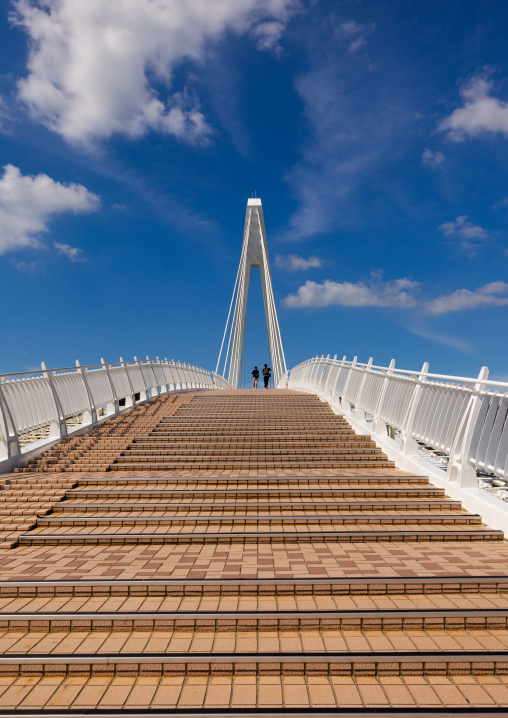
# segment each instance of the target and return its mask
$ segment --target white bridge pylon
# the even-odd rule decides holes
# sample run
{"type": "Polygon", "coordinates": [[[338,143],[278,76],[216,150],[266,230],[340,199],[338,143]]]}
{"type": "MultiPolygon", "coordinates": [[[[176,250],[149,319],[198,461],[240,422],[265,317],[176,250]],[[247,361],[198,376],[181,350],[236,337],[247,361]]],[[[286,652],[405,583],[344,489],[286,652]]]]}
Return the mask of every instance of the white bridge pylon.
{"type": "Polygon", "coordinates": [[[280,378],[286,370],[286,366],[274,298],[263,213],[261,200],[257,198],[248,199],[245,221],[242,252],[217,365],[218,370],[229,326],[230,327],[223,373],[225,377],[229,358],[229,374],[228,381],[233,388],[239,388],[245,341],[247,307],[251,272],[252,268],[260,268],[261,280],[267,326],[269,361],[272,369],[274,385],[276,386],[280,378]],[[234,304],[234,309],[230,325],[231,312],[234,304]]]}

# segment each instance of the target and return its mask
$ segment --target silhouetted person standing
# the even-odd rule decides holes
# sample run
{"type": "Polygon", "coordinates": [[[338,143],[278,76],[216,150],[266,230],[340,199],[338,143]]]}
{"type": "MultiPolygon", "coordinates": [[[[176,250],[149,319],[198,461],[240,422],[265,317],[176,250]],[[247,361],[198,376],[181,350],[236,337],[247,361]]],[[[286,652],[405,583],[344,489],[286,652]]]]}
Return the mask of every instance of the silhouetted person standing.
{"type": "Polygon", "coordinates": [[[253,389],[257,389],[258,382],[259,376],[259,371],[257,367],[258,366],[255,366],[251,375],[251,377],[253,381],[253,389]]]}
{"type": "Polygon", "coordinates": [[[269,381],[271,377],[271,369],[265,364],[263,370],[262,368],[262,372],[264,380],[264,388],[267,389],[268,387],[269,381]]]}

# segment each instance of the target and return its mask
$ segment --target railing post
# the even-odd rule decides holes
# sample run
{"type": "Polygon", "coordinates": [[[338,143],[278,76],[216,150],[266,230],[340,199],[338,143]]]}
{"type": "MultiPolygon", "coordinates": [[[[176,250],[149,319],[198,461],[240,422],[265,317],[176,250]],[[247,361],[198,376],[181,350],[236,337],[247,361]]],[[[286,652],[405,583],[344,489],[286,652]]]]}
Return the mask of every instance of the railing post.
{"type": "Polygon", "coordinates": [[[339,361],[339,367],[333,382],[333,386],[330,386],[330,393],[331,397],[337,396],[336,391],[337,386],[340,375],[342,370],[345,366],[347,359],[347,355],[343,355],[343,359],[339,361]]]}
{"type": "Polygon", "coordinates": [[[188,389],[187,384],[185,372],[183,367],[184,367],[183,363],[181,362],[176,362],[177,372],[177,374],[179,378],[179,386],[181,390],[188,389]]]}
{"type": "Polygon", "coordinates": [[[350,403],[346,401],[346,404],[349,404],[349,407],[345,407],[344,398],[346,395],[347,390],[351,377],[353,373],[351,370],[356,366],[357,362],[357,356],[355,356],[351,365],[350,370],[343,388],[342,395],[340,398],[341,407],[344,413],[351,415],[352,414],[351,407],[350,403]]]}
{"type": "Polygon", "coordinates": [[[395,367],[395,359],[391,359],[390,363],[384,379],[380,394],[376,406],[375,413],[373,417],[372,428],[373,433],[377,435],[387,435],[387,426],[385,422],[381,420],[379,414],[389,387],[390,379],[389,377],[393,375],[393,371],[395,367]]]}
{"type": "Polygon", "coordinates": [[[423,364],[421,372],[415,384],[415,387],[404,422],[404,426],[401,432],[399,449],[403,455],[418,455],[418,445],[412,436],[412,430],[415,418],[423,391],[423,386],[426,380],[426,375],[429,369],[429,365],[427,362],[423,364]]]}
{"type": "Polygon", "coordinates": [[[107,403],[106,408],[107,416],[116,415],[119,411],[119,403],[114,386],[112,379],[109,372],[109,366],[105,362],[104,358],[101,358],[101,363],[105,371],[107,379],[109,383],[113,399],[113,403],[107,403]]]}
{"type": "MultiPolygon", "coordinates": [[[[485,387],[484,383],[475,383],[466,411],[457,429],[457,433],[452,442],[447,473],[447,478],[464,488],[478,487],[476,471],[474,467],[468,463],[468,458],[471,448],[472,440],[481,407],[482,401],[480,394],[485,387]]],[[[484,366],[479,373],[477,380],[486,381],[489,373],[488,367],[484,366]]]]}
{"type": "Polygon", "coordinates": [[[360,407],[358,403],[362,395],[363,390],[367,377],[371,370],[371,367],[373,363],[373,357],[370,357],[367,366],[364,370],[364,373],[361,380],[354,404],[355,408],[354,413],[355,419],[363,424],[367,423],[366,422],[366,414],[365,410],[360,407]]]}
{"type": "MultiPolygon", "coordinates": [[[[153,388],[154,392],[152,397],[158,396],[160,395],[159,386],[157,383],[157,379],[154,372],[152,362],[148,356],[146,356],[146,360],[148,361],[150,368],[154,377],[154,380],[156,383],[153,388]]],[[[152,394],[149,395],[152,396],[152,394]]]]}
{"type": "Polygon", "coordinates": [[[321,362],[322,366],[316,378],[318,386],[323,393],[324,387],[323,378],[330,361],[330,355],[328,354],[326,358],[322,357],[321,362]]]}
{"type": "MultiPolygon", "coordinates": [[[[165,383],[162,385],[160,385],[160,392],[161,394],[169,392],[168,391],[168,385],[169,384],[165,383]]],[[[161,372],[163,373],[162,366],[163,362],[158,358],[160,357],[156,356],[156,361],[160,368],[161,368],[161,372]]]]}
{"type": "Polygon", "coordinates": [[[182,385],[181,385],[179,372],[177,370],[177,364],[173,358],[169,363],[174,367],[173,374],[174,374],[174,378],[173,389],[175,391],[182,388],[182,385]],[[179,384],[179,387],[176,385],[179,384]]]}
{"type": "Polygon", "coordinates": [[[96,409],[92,394],[86,378],[86,375],[82,368],[79,360],[77,358],[76,362],[77,372],[81,377],[89,405],[89,411],[83,413],[83,425],[88,425],[97,423],[97,416],[96,409]]]}
{"type": "Polygon", "coordinates": [[[336,366],[337,357],[336,353],[330,363],[330,368],[326,378],[326,382],[324,386],[324,395],[327,399],[332,396],[331,385],[331,380],[334,374],[334,370],[336,366]]]}
{"type": "MultiPolygon", "coordinates": [[[[170,393],[172,391],[171,386],[171,381],[167,381],[166,382],[166,388],[168,393],[170,393]]],[[[162,363],[164,362],[166,366],[167,364],[168,368],[171,362],[165,357],[162,363]]],[[[167,379],[167,377],[165,371],[164,374],[166,381],[167,379]]],[[[173,391],[174,389],[175,388],[173,384],[173,391]]]]}
{"type": "Polygon", "coordinates": [[[120,364],[123,369],[125,373],[130,392],[130,403],[125,406],[134,406],[135,402],[134,391],[131,380],[129,374],[128,367],[121,356],[120,359],[120,364]]]}
{"type": "Polygon", "coordinates": [[[141,367],[141,365],[136,356],[134,356],[134,361],[137,365],[140,373],[142,382],[144,386],[145,387],[144,392],[139,392],[144,395],[140,398],[145,400],[149,398],[148,395],[148,390],[145,378],[144,377],[141,367]]]}
{"type": "Polygon", "coordinates": [[[55,405],[55,413],[56,415],[54,420],[50,425],[49,438],[54,439],[64,438],[67,434],[67,427],[61,403],[52,380],[52,372],[48,371],[46,363],[42,361],[41,366],[44,376],[47,380],[55,405]]]}
{"type": "Polygon", "coordinates": [[[0,459],[9,458],[17,455],[21,452],[18,435],[17,428],[2,389],[5,380],[0,377],[0,459]]]}

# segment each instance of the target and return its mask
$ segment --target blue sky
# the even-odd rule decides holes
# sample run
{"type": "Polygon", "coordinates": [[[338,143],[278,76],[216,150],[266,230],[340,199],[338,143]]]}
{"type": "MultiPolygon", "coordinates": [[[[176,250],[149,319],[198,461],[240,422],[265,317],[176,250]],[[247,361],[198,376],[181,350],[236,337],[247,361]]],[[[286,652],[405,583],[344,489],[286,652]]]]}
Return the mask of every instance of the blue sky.
{"type": "MultiPolygon", "coordinates": [[[[400,367],[417,368],[426,360],[434,372],[474,375],[486,364],[494,377],[508,378],[508,44],[508,7],[505,1],[307,0],[111,0],[13,0],[0,5],[0,167],[0,372],[29,371],[44,362],[56,366],[159,354],[214,369],[240,254],[246,201],[254,188],[263,201],[278,313],[288,367],[316,354],[338,354],[386,365],[393,356],[400,367]]],[[[254,278],[249,307],[247,345],[248,364],[267,361],[259,281],[254,278]]]]}

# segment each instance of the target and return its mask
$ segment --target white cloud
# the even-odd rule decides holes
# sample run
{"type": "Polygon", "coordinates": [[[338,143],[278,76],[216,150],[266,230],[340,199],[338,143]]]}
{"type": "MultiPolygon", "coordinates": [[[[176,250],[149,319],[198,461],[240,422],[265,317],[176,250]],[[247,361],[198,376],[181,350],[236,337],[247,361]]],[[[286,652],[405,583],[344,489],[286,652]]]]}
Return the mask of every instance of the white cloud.
{"type": "MultiPolygon", "coordinates": [[[[430,300],[423,300],[418,295],[421,288],[420,283],[408,278],[383,281],[379,272],[373,272],[369,279],[355,283],[326,280],[321,283],[308,280],[295,293],[287,295],[283,300],[283,305],[287,308],[317,308],[330,306],[395,308],[404,309],[415,309],[424,314],[440,315],[460,311],[508,305],[508,283],[501,281],[491,282],[475,290],[459,289],[446,295],[442,295],[430,300]]],[[[420,330],[414,323],[408,329],[419,336],[466,351],[469,347],[461,340],[450,339],[424,328],[420,330]]]]}
{"type": "Polygon", "coordinates": [[[445,335],[412,326],[406,327],[407,330],[416,335],[433,342],[444,345],[465,353],[470,353],[474,350],[470,343],[459,338],[453,337],[449,335],[445,335]]]}
{"type": "Polygon", "coordinates": [[[508,103],[492,96],[491,92],[493,84],[486,76],[476,76],[463,86],[460,93],[463,101],[463,106],[454,110],[449,117],[445,118],[438,126],[439,131],[447,132],[450,139],[456,141],[461,141],[468,137],[474,137],[486,132],[499,133],[508,137],[508,103]]]}
{"type": "Polygon", "coordinates": [[[7,108],[7,104],[4,97],[0,96],[0,132],[7,133],[7,128],[8,120],[10,119],[9,112],[7,108]]]}
{"type": "Polygon", "coordinates": [[[23,261],[13,261],[12,263],[16,269],[25,273],[28,274],[34,275],[40,272],[40,266],[41,264],[39,260],[29,261],[31,262],[23,261]]]}
{"type": "Polygon", "coordinates": [[[502,281],[495,281],[487,284],[473,291],[465,289],[459,289],[449,294],[440,296],[424,305],[425,311],[431,314],[439,315],[452,312],[483,308],[490,306],[501,306],[508,305],[508,296],[503,296],[508,294],[508,284],[502,281]]]}
{"type": "MultiPolygon", "coordinates": [[[[395,82],[383,82],[373,92],[371,72],[365,64],[344,56],[344,52],[334,46],[318,66],[296,80],[296,89],[304,106],[304,117],[310,131],[299,149],[299,159],[287,175],[286,179],[297,202],[297,207],[282,235],[284,239],[296,241],[334,230],[349,228],[365,221],[365,212],[358,214],[358,204],[355,200],[358,190],[369,188],[366,196],[371,196],[370,185],[384,187],[380,177],[391,172],[387,169],[403,151],[401,136],[405,136],[407,123],[414,123],[414,112],[405,106],[408,97],[394,92],[395,82]]],[[[362,206],[367,201],[362,194],[362,206]]]]}
{"type": "Polygon", "coordinates": [[[72,262],[77,262],[82,261],[82,249],[78,248],[65,243],[59,243],[55,242],[53,246],[54,246],[58,253],[62,254],[66,257],[72,262]]]}
{"type": "Polygon", "coordinates": [[[79,213],[96,211],[100,203],[99,197],[86,189],[83,185],[59,183],[44,174],[34,176],[22,175],[19,168],[9,164],[4,167],[4,173],[0,180],[0,254],[25,247],[42,247],[39,236],[48,231],[48,223],[53,215],[65,212],[79,213]]]}
{"type": "Polygon", "coordinates": [[[321,268],[326,262],[319,257],[314,255],[306,259],[303,258],[295,254],[285,256],[281,255],[276,255],[275,261],[275,265],[280,268],[290,271],[304,271],[311,268],[321,268]]]}
{"type": "Polygon", "coordinates": [[[360,34],[363,30],[365,26],[353,20],[347,22],[340,25],[337,31],[348,37],[353,36],[360,34]]]}
{"type": "Polygon", "coordinates": [[[30,40],[28,75],[18,82],[19,96],[34,117],[72,143],[89,144],[117,133],[136,138],[151,130],[173,135],[189,142],[205,141],[211,130],[200,110],[198,102],[186,91],[176,93],[170,89],[174,67],[186,60],[202,61],[206,42],[215,40],[228,29],[238,33],[253,33],[259,45],[270,48],[277,42],[294,2],[290,0],[221,0],[217,2],[154,0],[14,0],[13,20],[28,33],[30,40]]]}
{"type": "Polygon", "coordinates": [[[440,151],[434,152],[428,149],[425,149],[422,155],[422,165],[427,166],[434,168],[438,167],[444,162],[445,158],[444,154],[440,151]]]}
{"type": "Polygon", "coordinates": [[[366,45],[366,37],[373,29],[375,25],[367,25],[361,24],[353,20],[352,20],[342,24],[337,28],[336,32],[348,40],[349,44],[348,49],[350,52],[354,52],[360,49],[366,45]]]}
{"type": "Polygon", "coordinates": [[[257,25],[252,31],[252,35],[256,42],[258,49],[263,50],[272,50],[278,47],[278,43],[285,30],[285,23],[278,21],[273,21],[269,22],[263,22],[257,25]]]}
{"type": "Polygon", "coordinates": [[[317,307],[323,307],[335,305],[353,307],[387,307],[408,308],[416,306],[417,301],[413,293],[419,288],[419,283],[407,278],[385,281],[380,280],[378,275],[374,275],[369,281],[355,283],[326,280],[322,283],[308,281],[293,294],[286,296],[283,301],[284,306],[288,308],[317,307]]]}
{"type": "Polygon", "coordinates": [[[458,239],[460,248],[465,251],[471,256],[474,256],[477,252],[489,238],[489,233],[486,229],[467,220],[467,215],[458,216],[455,221],[443,223],[439,228],[445,236],[450,236],[458,239]]]}

